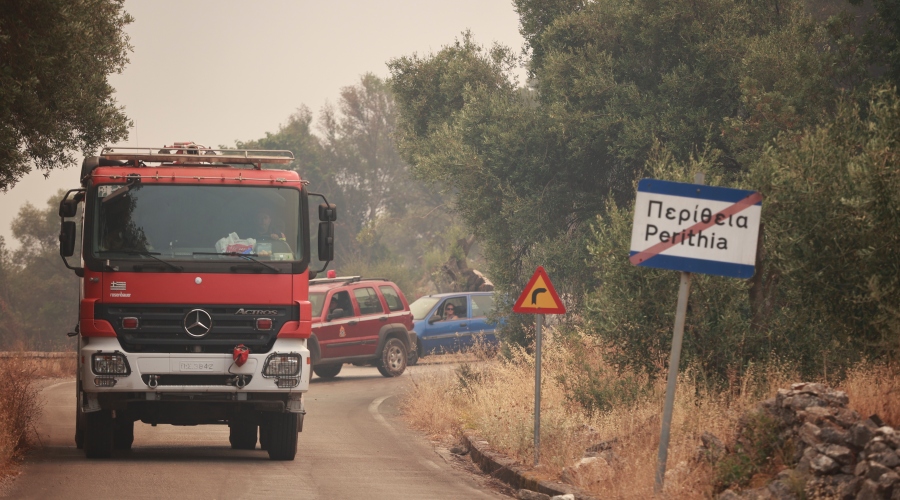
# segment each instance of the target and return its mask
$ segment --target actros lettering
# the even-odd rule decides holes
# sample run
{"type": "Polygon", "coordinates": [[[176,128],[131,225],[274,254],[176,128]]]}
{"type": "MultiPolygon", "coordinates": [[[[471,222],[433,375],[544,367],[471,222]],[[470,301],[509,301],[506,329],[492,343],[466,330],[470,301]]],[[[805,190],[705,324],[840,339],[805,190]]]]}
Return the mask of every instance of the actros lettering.
{"type": "Polygon", "coordinates": [[[235,312],[235,315],[271,315],[273,316],[278,314],[277,310],[248,309],[242,308],[235,312]]]}

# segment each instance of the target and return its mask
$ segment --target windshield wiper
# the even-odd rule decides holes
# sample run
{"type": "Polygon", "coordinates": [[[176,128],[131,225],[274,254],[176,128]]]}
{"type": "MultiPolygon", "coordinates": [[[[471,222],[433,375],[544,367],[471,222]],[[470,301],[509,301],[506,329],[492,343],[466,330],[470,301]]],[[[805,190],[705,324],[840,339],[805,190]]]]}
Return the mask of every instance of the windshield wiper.
{"type": "MultiPolygon", "coordinates": [[[[156,256],[161,254],[158,252],[141,251],[129,250],[108,250],[106,251],[99,251],[98,254],[114,254],[137,255],[148,257],[152,258],[169,267],[178,273],[184,269],[156,256]]],[[[139,268],[139,265],[134,265],[135,269],[139,268]]]]}
{"type": "Polygon", "coordinates": [[[247,254],[235,252],[193,252],[193,255],[215,255],[235,257],[243,258],[270,269],[277,273],[281,272],[279,269],[274,267],[252,257],[258,257],[258,254],[247,254]]]}

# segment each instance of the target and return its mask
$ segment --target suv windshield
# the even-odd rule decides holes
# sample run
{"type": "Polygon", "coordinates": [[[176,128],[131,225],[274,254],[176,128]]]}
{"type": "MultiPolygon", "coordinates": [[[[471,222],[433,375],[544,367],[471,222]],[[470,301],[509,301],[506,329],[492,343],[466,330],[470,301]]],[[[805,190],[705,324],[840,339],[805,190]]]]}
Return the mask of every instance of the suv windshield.
{"type": "Polygon", "coordinates": [[[309,299],[311,303],[312,307],[312,318],[318,318],[321,314],[323,309],[325,297],[325,293],[312,293],[312,291],[309,295],[309,299]]]}
{"type": "Polygon", "coordinates": [[[92,253],[103,258],[142,259],[149,253],[162,259],[205,260],[251,256],[257,259],[294,261],[303,259],[300,212],[300,191],[290,188],[238,186],[185,186],[138,184],[127,189],[121,185],[99,185],[94,194],[97,198],[91,245],[92,253]]]}
{"type": "Polygon", "coordinates": [[[433,297],[422,297],[410,304],[410,309],[413,315],[413,320],[422,320],[440,299],[433,297]]]}

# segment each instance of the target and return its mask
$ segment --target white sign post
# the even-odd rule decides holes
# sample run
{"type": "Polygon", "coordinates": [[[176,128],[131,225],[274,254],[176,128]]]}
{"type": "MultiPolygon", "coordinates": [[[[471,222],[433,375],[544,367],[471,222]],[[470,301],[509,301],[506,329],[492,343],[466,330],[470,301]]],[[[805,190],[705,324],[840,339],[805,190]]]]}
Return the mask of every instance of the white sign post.
{"type": "Polygon", "coordinates": [[[630,260],[634,265],[682,271],[681,276],[669,368],[654,492],[661,493],[663,488],[675,393],[692,272],[749,279],[754,274],[762,198],[758,192],[702,185],[705,177],[701,173],[696,175],[694,184],[681,183],[644,178],[639,183],[635,206],[635,217],[631,242],[630,260]]]}

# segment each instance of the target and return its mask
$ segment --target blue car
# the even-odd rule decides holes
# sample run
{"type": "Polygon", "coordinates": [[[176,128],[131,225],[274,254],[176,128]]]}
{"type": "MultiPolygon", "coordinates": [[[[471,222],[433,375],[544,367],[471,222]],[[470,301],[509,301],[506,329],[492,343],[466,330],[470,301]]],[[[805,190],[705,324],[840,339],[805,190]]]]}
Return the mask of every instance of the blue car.
{"type": "Polygon", "coordinates": [[[494,301],[493,292],[461,292],[437,294],[424,296],[409,304],[413,317],[413,329],[417,336],[417,352],[411,353],[408,359],[409,366],[415,364],[419,357],[434,354],[460,352],[474,345],[477,337],[487,344],[496,344],[495,330],[498,324],[489,321],[489,317],[494,309],[494,301]]]}

